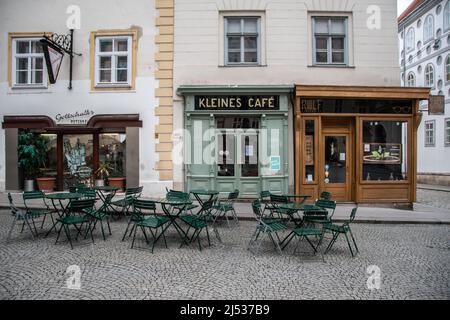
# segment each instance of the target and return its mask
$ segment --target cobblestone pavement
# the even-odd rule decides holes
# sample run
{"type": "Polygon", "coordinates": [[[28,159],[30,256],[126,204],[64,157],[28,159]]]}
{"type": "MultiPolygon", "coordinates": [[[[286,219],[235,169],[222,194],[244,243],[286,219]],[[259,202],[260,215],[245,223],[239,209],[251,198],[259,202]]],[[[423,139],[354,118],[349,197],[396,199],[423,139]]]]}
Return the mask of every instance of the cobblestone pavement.
{"type": "Polygon", "coordinates": [[[417,202],[438,208],[442,208],[450,210],[450,192],[434,190],[424,189],[417,188],[417,202]]]}
{"type": "Polygon", "coordinates": [[[360,250],[358,257],[352,258],[344,238],[337,241],[333,250],[322,259],[320,255],[312,255],[309,247],[302,243],[295,254],[292,246],[281,256],[275,253],[267,240],[262,242],[262,251],[255,255],[246,248],[255,226],[254,222],[242,221],[239,226],[228,229],[224,223],[218,228],[224,243],[220,244],[212,235],[212,246],[201,251],[194,245],[179,248],[179,241],[174,230],[169,229],[167,250],[162,242],[157,245],[153,254],[146,248],[141,236],[136,244],[143,249],[130,249],[131,241],[120,242],[125,226],[125,220],[112,222],[112,235],[106,241],[102,240],[100,230],[96,230],[94,246],[89,239],[76,241],[73,251],[65,240],[55,245],[55,233],[44,239],[43,232],[50,226],[45,226],[38,240],[33,241],[27,232],[21,233],[16,229],[10,242],[6,244],[5,240],[12,218],[7,211],[0,211],[0,299],[7,299],[450,299],[450,258],[449,243],[450,225],[410,225],[354,224],[353,230],[360,250]],[[368,275],[366,271],[369,265],[377,265],[381,271],[381,286],[379,290],[368,290],[367,285],[368,275]],[[66,283],[70,275],[66,270],[70,265],[78,265],[81,270],[81,290],[68,289],[66,283]]]}

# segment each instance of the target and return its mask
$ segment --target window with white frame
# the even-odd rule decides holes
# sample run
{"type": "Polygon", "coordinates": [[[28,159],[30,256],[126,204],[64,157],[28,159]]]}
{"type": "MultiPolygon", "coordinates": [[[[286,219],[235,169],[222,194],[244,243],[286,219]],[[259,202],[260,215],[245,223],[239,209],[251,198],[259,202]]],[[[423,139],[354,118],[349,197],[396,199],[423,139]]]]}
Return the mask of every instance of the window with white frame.
{"type": "Polygon", "coordinates": [[[425,69],[425,86],[433,88],[434,86],[435,75],[434,74],[434,68],[432,64],[428,64],[425,69]]]}
{"type": "Polygon", "coordinates": [[[225,17],[225,65],[237,65],[241,64],[256,65],[260,64],[260,17],[225,17]]]}
{"type": "Polygon", "coordinates": [[[446,118],[448,119],[445,119],[445,135],[444,133],[445,139],[445,146],[448,147],[450,146],[450,118],[446,118]]]}
{"type": "Polygon", "coordinates": [[[96,36],[95,53],[95,81],[96,85],[100,86],[104,85],[108,86],[112,85],[125,86],[131,85],[132,69],[132,36],[96,36]]]}
{"type": "Polygon", "coordinates": [[[47,86],[47,76],[44,56],[41,44],[39,43],[40,38],[17,38],[12,40],[12,54],[13,58],[12,65],[12,76],[13,86],[22,86],[26,87],[35,86],[47,86]]]}
{"type": "Polygon", "coordinates": [[[444,26],[444,30],[450,29],[450,1],[447,1],[447,2],[444,8],[443,14],[444,22],[443,20],[444,26]]]}
{"type": "Polygon", "coordinates": [[[337,64],[344,65],[348,63],[347,34],[347,17],[312,17],[313,27],[313,63],[317,65],[324,64],[337,64]]]}
{"type": "Polygon", "coordinates": [[[414,28],[412,27],[410,27],[407,32],[405,41],[406,43],[406,51],[409,52],[413,50],[415,46],[415,35],[414,28]]]}
{"type": "Polygon", "coordinates": [[[424,31],[423,29],[424,35],[424,42],[426,42],[434,38],[434,19],[432,15],[430,14],[425,18],[424,27],[423,25],[424,31]]]}
{"type": "Polygon", "coordinates": [[[446,82],[450,82],[450,56],[449,54],[446,58],[445,63],[445,78],[446,82]]]}
{"type": "Polygon", "coordinates": [[[410,72],[408,75],[407,80],[407,86],[412,87],[416,86],[415,85],[415,76],[414,72],[410,72]]]}
{"type": "Polygon", "coordinates": [[[435,146],[435,120],[431,120],[433,121],[426,121],[425,124],[425,146],[435,146]]]}

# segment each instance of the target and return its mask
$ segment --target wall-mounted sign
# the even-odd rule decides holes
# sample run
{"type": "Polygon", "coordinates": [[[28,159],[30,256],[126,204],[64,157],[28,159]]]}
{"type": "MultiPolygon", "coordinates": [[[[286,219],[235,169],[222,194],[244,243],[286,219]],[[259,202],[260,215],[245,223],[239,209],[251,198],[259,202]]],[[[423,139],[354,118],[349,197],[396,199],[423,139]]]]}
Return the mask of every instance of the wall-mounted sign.
{"type": "Polygon", "coordinates": [[[402,158],[401,154],[402,150],[402,145],[397,143],[364,143],[364,149],[363,164],[401,164],[401,160],[402,158]]]}
{"type": "Polygon", "coordinates": [[[277,171],[281,170],[281,157],[279,156],[271,156],[270,158],[270,162],[271,170],[273,171],[277,171]]]}
{"type": "Polygon", "coordinates": [[[272,95],[268,96],[195,96],[195,110],[211,111],[212,110],[232,110],[236,111],[243,110],[279,110],[279,96],[272,95]]]}
{"type": "Polygon", "coordinates": [[[429,98],[428,113],[431,115],[440,115],[444,114],[445,106],[445,96],[443,95],[430,95],[429,98]]]}
{"type": "Polygon", "coordinates": [[[56,123],[59,125],[65,124],[68,125],[80,125],[87,124],[90,118],[94,115],[94,111],[87,109],[83,111],[76,111],[75,113],[71,113],[57,114],[55,117],[56,123]]]}

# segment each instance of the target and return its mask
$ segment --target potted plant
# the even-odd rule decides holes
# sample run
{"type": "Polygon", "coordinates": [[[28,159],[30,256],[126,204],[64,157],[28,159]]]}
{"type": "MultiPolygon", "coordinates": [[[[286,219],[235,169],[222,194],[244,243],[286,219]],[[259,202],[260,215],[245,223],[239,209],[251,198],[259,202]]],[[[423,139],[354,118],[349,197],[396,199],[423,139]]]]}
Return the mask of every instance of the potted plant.
{"type": "Polygon", "coordinates": [[[47,140],[39,134],[33,133],[28,130],[24,130],[20,132],[18,139],[18,146],[17,150],[18,154],[18,166],[24,176],[24,191],[34,191],[34,180],[38,175],[40,171],[40,167],[45,163],[46,146],[47,140]]]}
{"type": "Polygon", "coordinates": [[[108,163],[104,162],[100,162],[98,167],[96,171],[95,172],[96,179],[95,180],[95,186],[104,186],[105,184],[105,180],[109,177],[110,173],[110,169],[111,169],[108,163]]]}
{"type": "Polygon", "coordinates": [[[120,188],[122,191],[125,187],[126,178],[121,175],[117,172],[114,172],[108,179],[109,186],[112,186],[120,188]]]}

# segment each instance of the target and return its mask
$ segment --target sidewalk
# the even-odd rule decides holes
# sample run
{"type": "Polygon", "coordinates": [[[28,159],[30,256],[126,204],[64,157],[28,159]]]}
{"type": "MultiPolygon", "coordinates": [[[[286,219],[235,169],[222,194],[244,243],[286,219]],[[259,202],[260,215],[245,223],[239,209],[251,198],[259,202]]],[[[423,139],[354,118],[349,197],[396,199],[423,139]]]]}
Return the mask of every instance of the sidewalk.
{"type": "MultiPolygon", "coordinates": [[[[392,208],[378,207],[360,205],[354,222],[367,223],[388,223],[411,224],[450,224],[450,210],[440,208],[436,208],[425,204],[415,203],[413,210],[396,209],[392,208]]],[[[240,219],[249,220],[254,219],[250,202],[239,202],[234,205],[240,219]]],[[[348,219],[352,207],[354,206],[350,204],[338,204],[333,220],[338,221],[342,221],[348,219]]],[[[0,209],[5,209],[10,208],[6,194],[0,192],[0,209]]],[[[14,203],[19,207],[23,207],[22,197],[21,193],[12,193],[14,203]]],[[[120,197],[120,194],[115,195],[120,197]]]]}
{"type": "Polygon", "coordinates": [[[430,190],[446,192],[450,192],[450,186],[433,185],[425,184],[417,184],[417,188],[420,189],[430,190]]]}

